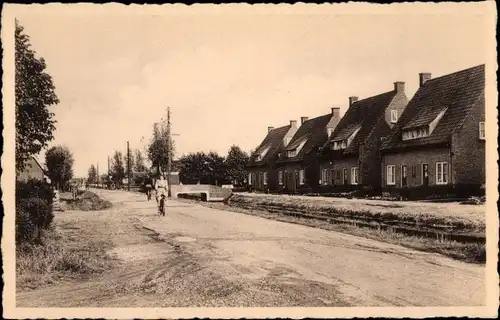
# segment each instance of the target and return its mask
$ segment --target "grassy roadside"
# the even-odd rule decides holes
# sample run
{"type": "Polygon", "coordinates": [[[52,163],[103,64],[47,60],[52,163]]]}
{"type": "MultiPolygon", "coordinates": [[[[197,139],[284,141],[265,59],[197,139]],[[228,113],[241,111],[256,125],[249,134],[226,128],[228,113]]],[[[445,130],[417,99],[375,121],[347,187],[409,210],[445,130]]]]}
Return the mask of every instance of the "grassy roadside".
{"type": "MultiPolygon", "coordinates": [[[[279,212],[271,212],[255,208],[251,209],[220,203],[208,203],[199,201],[196,203],[209,207],[217,209],[247,214],[284,222],[300,224],[332,231],[336,231],[402,246],[421,251],[427,252],[438,253],[454,259],[470,263],[484,264],[486,258],[485,245],[481,243],[466,243],[438,238],[407,235],[389,230],[366,228],[347,221],[344,223],[335,223],[314,219],[309,219],[293,216],[286,215],[279,212]]],[[[181,201],[192,202],[197,200],[187,199],[178,199],[181,201]]]]}
{"type": "Polygon", "coordinates": [[[102,199],[94,193],[89,191],[85,191],[78,194],[76,200],[73,200],[70,193],[61,194],[61,200],[63,204],[63,208],[66,210],[77,210],[88,211],[103,210],[111,208],[112,206],[111,202],[102,199]]]}
{"type": "MultiPolygon", "coordinates": [[[[58,281],[66,279],[92,277],[112,267],[114,260],[105,253],[113,245],[110,237],[97,236],[94,228],[108,228],[112,226],[102,223],[98,216],[88,219],[83,219],[81,215],[89,216],[89,213],[76,211],[69,213],[57,213],[51,227],[44,232],[42,245],[30,244],[21,244],[16,246],[16,289],[20,291],[34,289],[52,284],[58,281]]],[[[98,201],[94,198],[94,202],[98,201]]]]}

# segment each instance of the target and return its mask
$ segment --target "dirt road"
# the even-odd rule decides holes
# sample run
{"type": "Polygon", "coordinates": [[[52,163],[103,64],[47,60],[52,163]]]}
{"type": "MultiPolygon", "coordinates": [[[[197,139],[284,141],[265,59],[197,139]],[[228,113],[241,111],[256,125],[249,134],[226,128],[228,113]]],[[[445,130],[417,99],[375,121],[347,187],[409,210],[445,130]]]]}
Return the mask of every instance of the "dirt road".
{"type": "Polygon", "coordinates": [[[17,307],[191,307],[240,306],[244,307],[303,306],[477,306],[485,303],[484,266],[461,263],[436,254],[430,254],[340,233],[280,222],[242,214],[212,209],[194,204],[168,200],[167,217],[157,216],[154,200],[149,202],[142,195],[118,191],[94,190],[103,198],[115,204],[112,209],[100,212],[74,212],[76,222],[80,219],[95,219],[96,231],[111,238],[115,247],[108,252],[118,260],[115,267],[94,279],[76,280],[29,292],[17,292],[17,307]]]}

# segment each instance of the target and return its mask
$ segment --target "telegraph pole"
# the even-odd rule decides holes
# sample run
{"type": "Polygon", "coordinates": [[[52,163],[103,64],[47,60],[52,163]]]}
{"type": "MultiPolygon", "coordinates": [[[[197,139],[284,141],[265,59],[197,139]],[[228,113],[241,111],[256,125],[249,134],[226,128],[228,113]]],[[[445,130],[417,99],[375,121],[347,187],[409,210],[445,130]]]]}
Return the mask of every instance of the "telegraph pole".
{"type": "Polygon", "coordinates": [[[129,145],[129,141],[127,141],[127,175],[128,191],[130,191],[130,154],[129,145]]]}
{"type": "Polygon", "coordinates": [[[170,111],[170,107],[168,107],[167,114],[167,178],[168,192],[168,196],[171,197],[171,184],[170,186],[171,181],[170,177],[171,173],[171,156],[172,152],[171,143],[171,132],[170,111]]]}

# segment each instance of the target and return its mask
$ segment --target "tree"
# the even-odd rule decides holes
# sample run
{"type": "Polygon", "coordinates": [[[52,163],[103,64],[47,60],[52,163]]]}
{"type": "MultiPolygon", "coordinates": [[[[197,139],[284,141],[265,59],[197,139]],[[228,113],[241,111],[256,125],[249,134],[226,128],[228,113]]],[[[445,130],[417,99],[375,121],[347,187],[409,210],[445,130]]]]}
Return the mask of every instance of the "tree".
{"type": "Polygon", "coordinates": [[[125,169],[123,159],[123,154],[119,151],[115,151],[115,152],[112,159],[111,169],[111,173],[112,179],[115,183],[115,184],[120,185],[122,182],[123,178],[125,178],[125,169]]]}
{"type": "Polygon", "coordinates": [[[63,146],[54,146],[47,151],[45,156],[45,160],[48,171],[49,178],[56,183],[57,188],[64,186],[70,181],[73,176],[73,164],[74,162],[72,154],[67,147],[63,146]]]}
{"type": "Polygon", "coordinates": [[[161,122],[163,123],[155,123],[153,127],[153,133],[151,141],[148,148],[148,157],[153,165],[156,169],[158,174],[161,170],[163,172],[167,171],[167,165],[169,156],[172,161],[173,161],[175,149],[172,139],[169,139],[170,135],[169,129],[167,123],[161,122]]]}
{"type": "Polygon", "coordinates": [[[97,172],[96,167],[92,164],[89,169],[88,172],[88,182],[92,184],[94,184],[98,182],[97,172]]]}
{"type": "Polygon", "coordinates": [[[16,169],[18,172],[23,170],[27,159],[38,153],[47,146],[49,141],[53,140],[53,132],[55,129],[54,113],[49,112],[49,106],[59,103],[51,76],[44,71],[47,67],[44,58],[36,58],[36,53],[31,47],[29,36],[23,32],[24,28],[15,20],[15,103],[16,125],[16,169]]]}
{"type": "Polygon", "coordinates": [[[146,172],[147,170],[147,166],[146,168],[145,161],[144,156],[143,156],[141,151],[137,149],[136,151],[135,149],[135,162],[134,171],[137,172],[146,172]]]}
{"type": "Polygon", "coordinates": [[[211,184],[218,184],[227,181],[225,174],[225,165],[224,158],[214,152],[210,152],[207,154],[203,152],[198,152],[196,153],[191,153],[181,158],[180,161],[181,170],[179,175],[182,182],[188,184],[192,183],[211,184]]]}
{"type": "Polygon", "coordinates": [[[225,161],[226,171],[227,169],[226,176],[233,183],[238,185],[242,184],[246,176],[246,172],[245,167],[249,159],[249,155],[238,146],[234,145],[230,147],[227,157],[225,161]]]}

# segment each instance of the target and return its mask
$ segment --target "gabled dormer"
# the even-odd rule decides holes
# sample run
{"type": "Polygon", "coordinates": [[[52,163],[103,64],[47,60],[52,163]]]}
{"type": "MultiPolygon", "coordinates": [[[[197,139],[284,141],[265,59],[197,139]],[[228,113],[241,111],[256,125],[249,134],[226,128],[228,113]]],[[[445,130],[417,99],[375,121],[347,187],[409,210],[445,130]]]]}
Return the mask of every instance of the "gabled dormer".
{"type": "MultiPolygon", "coordinates": [[[[422,138],[430,136],[433,132],[448,109],[447,107],[439,109],[437,115],[433,114],[435,118],[426,118],[422,121],[415,121],[404,127],[402,131],[402,140],[410,140],[422,138]]],[[[436,110],[436,108],[433,109],[436,110]]]]}
{"type": "Polygon", "coordinates": [[[361,129],[361,125],[357,126],[353,128],[349,128],[348,130],[345,130],[349,132],[341,132],[337,137],[332,140],[333,144],[332,146],[333,150],[340,150],[347,149],[350,145],[360,130],[361,129]]]}
{"type": "Polygon", "coordinates": [[[255,161],[262,161],[265,157],[269,151],[271,147],[272,146],[267,146],[263,149],[259,150],[259,153],[256,153],[255,156],[255,161]]]}

